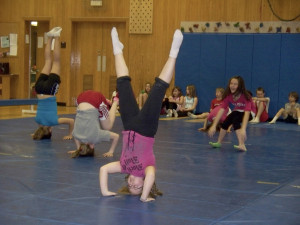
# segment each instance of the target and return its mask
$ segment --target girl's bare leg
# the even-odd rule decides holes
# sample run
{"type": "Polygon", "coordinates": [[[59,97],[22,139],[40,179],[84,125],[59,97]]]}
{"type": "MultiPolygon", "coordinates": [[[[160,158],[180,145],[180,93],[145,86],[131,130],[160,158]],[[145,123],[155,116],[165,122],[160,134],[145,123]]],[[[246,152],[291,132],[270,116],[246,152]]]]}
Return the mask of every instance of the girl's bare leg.
{"type": "Polygon", "coordinates": [[[49,74],[51,70],[52,65],[51,52],[51,45],[53,38],[54,37],[48,37],[47,43],[45,47],[44,57],[45,59],[45,63],[43,68],[41,72],[42,73],[48,75],[49,75],[49,74]]]}
{"type": "Polygon", "coordinates": [[[53,58],[53,62],[51,70],[51,73],[56,73],[54,74],[60,75],[61,70],[60,59],[60,38],[58,37],[54,37],[55,42],[54,45],[53,58]]]}
{"type": "Polygon", "coordinates": [[[241,129],[237,129],[239,130],[236,130],[236,134],[238,139],[239,144],[238,146],[234,145],[234,148],[239,149],[237,150],[245,151],[247,150],[244,142],[246,140],[242,137],[241,133],[241,129]]]}
{"type": "Polygon", "coordinates": [[[268,122],[271,124],[277,123],[276,122],[276,121],[283,113],[284,115],[284,110],[285,112],[284,108],[281,108],[277,113],[272,120],[273,121],[268,122]]]}

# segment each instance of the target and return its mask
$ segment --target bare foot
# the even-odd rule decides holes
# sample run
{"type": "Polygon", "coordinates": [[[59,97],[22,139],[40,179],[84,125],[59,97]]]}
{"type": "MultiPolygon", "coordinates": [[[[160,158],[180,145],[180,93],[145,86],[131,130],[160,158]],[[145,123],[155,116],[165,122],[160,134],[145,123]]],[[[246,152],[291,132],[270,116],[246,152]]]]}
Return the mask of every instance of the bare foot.
{"type": "Polygon", "coordinates": [[[239,151],[243,151],[244,152],[248,150],[246,148],[245,145],[234,145],[234,148],[238,150],[239,151]]]}

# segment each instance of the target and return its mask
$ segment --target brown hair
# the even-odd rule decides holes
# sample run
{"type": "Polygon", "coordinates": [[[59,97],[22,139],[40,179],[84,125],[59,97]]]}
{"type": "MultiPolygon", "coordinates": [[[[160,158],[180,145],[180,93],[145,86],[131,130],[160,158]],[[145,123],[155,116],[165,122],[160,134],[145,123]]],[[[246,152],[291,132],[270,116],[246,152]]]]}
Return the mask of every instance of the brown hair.
{"type": "Polygon", "coordinates": [[[261,92],[265,93],[264,89],[262,87],[258,87],[256,90],[256,92],[259,91],[263,91],[261,92]]]}
{"type": "Polygon", "coordinates": [[[172,95],[173,97],[173,93],[175,89],[177,89],[179,93],[178,97],[181,97],[182,95],[182,91],[180,87],[178,86],[174,86],[172,90],[172,95]]]}
{"type": "Polygon", "coordinates": [[[89,146],[91,145],[87,144],[81,144],[78,150],[74,151],[71,155],[72,158],[75,158],[81,156],[94,156],[94,149],[89,146]]]}
{"type": "Polygon", "coordinates": [[[49,139],[51,138],[52,134],[49,128],[49,127],[44,126],[40,126],[34,133],[32,137],[33,139],[34,140],[49,139]]]}
{"type": "Polygon", "coordinates": [[[289,97],[290,96],[294,97],[296,102],[298,102],[299,98],[299,96],[297,92],[293,91],[289,93],[289,97]]]}
{"type": "Polygon", "coordinates": [[[217,90],[215,91],[218,91],[222,93],[222,96],[225,90],[224,88],[220,87],[219,87],[215,89],[217,90]]]}
{"type": "MultiPolygon", "coordinates": [[[[150,191],[149,196],[151,198],[156,198],[158,196],[162,196],[163,194],[156,186],[156,185],[155,181],[150,191]]],[[[131,194],[131,191],[130,193],[129,189],[127,185],[122,187],[118,190],[118,193],[123,194],[131,194]]],[[[127,184],[129,176],[129,174],[125,176],[125,180],[126,184],[127,184]]]]}
{"type": "Polygon", "coordinates": [[[196,89],[194,85],[188,85],[187,88],[189,91],[189,96],[192,97],[196,97],[196,89]]]}
{"type": "Polygon", "coordinates": [[[223,95],[223,99],[224,99],[229,95],[231,94],[230,85],[232,79],[234,79],[238,80],[238,87],[236,93],[237,91],[237,94],[241,93],[242,94],[246,97],[247,100],[250,100],[251,98],[251,97],[247,91],[245,85],[245,83],[242,77],[240,76],[234,76],[230,78],[228,82],[227,86],[223,95]]]}

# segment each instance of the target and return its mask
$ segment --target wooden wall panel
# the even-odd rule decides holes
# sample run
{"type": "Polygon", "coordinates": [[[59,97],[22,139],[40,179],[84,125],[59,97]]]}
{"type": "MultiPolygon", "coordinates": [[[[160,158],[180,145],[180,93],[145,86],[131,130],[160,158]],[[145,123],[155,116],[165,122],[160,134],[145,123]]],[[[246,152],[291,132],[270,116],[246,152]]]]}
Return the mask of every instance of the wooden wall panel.
{"type": "MultiPolygon", "coordinates": [[[[173,33],[176,28],[180,28],[180,21],[279,21],[272,13],[269,7],[267,0],[159,0],[153,0],[153,27],[152,34],[147,35],[133,34],[127,33],[129,46],[125,46],[129,50],[127,61],[132,79],[133,88],[136,93],[142,88],[147,81],[153,82],[154,77],[159,74],[168,56],[173,33]]],[[[72,83],[71,74],[73,70],[71,62],[72,30],[72,20],[75,18],[81,19],[122,18],[129,19],[130,13],[130,0],[103,0],[103,7],[94,7],[90,6],[90,0],[1,0],[0,15],[0,24],[9,22],[16,23],[19,37],[18,42],[19,46],[18,55],[15,60],[14,70],[20,74],[19,81],[19,98],[28,97],[24,68],[26,58],[24,54],[25,18],[45,17],[50,18],[50,27],[59,26],[63,28],[61,40],[66,42],[67,47],[61,51],[62,57],[62,72],[63,76],[62,81],[62,87],[58,96],[58,101],[70,103],[70,87],[72,83]]],[[[274,10],[279,16],[285,19],[291,19],[300,13],[300,0],[270,0],[274,10]]],[[[6,28],[0,32],[7,33],[6,28]]],[[[296,20],[300,21],[300,17],[296,20]]]]}

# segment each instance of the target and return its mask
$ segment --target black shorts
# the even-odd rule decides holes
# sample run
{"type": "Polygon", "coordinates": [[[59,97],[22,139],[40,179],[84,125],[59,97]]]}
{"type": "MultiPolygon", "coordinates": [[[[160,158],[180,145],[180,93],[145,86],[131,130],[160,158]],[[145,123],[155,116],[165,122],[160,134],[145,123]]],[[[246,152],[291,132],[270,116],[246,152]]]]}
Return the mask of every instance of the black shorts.
{"type": "Polygon", "coordinates": [[[54,95],[58,92],[59,84],[61,83],[60,76],[56,74],[52,73],[51,73],[48,75],[41,73],[38,79],[35,84],[35,89],[38,95],[39,94],[54,95]]]}

